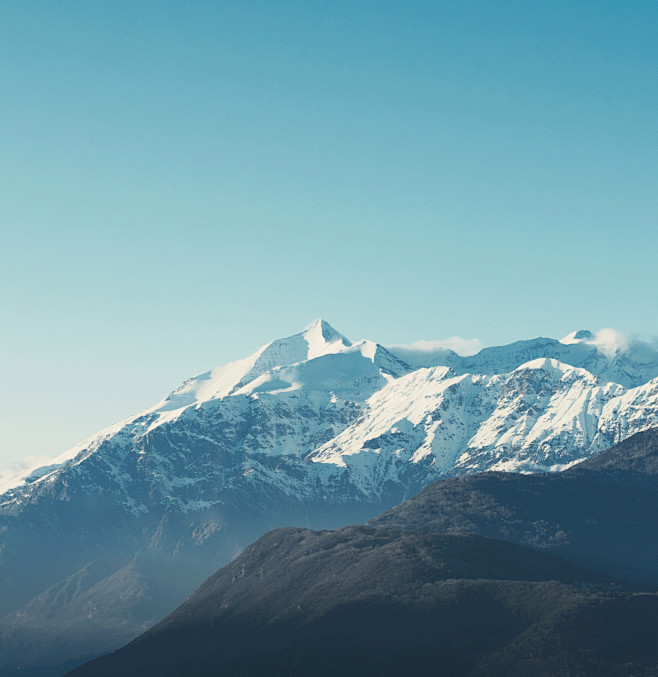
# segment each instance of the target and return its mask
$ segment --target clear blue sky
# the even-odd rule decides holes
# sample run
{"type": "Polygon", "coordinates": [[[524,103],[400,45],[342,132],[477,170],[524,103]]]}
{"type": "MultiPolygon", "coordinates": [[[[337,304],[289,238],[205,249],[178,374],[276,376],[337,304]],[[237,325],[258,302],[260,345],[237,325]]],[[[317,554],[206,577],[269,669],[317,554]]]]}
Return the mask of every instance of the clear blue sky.
{"type": "Polygon", "coordinates": [[[379,1],[180,2],[0,0],[0,390],[0,467],[27,454],[56,454],[107,424],[154,403],[186,377],[248,353],[270,339],[293,333],[320,315],[349,337],[397,343],[454,336],[477,337],[489,345],[542,335],[559,337],[578,327],[611,327],[644,335],[658,335],[658,40],[658,3],[651,1],[395,2],[379,1]]]}

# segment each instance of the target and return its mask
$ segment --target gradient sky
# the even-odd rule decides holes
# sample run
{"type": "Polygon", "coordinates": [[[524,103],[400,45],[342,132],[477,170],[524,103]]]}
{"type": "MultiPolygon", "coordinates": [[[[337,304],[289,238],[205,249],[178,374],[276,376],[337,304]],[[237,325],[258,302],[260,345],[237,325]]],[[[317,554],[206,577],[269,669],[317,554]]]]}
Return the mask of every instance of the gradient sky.
{"type": "Polygon", "coordinates": [[[400,343],[459,335],[492,345],[540,335],[560,337],[577,328],[611,327],[645,336],[658,335],[658,40],[658,3],[651,1],[396,2],[376,1],[178,2],[0,0],[0,412],[0,469],[25,455],[58,454],[100,428],[158,401],[185,378],[248,353],[269,340],[296,332],[321,315],[350,338],[400,343]]]}

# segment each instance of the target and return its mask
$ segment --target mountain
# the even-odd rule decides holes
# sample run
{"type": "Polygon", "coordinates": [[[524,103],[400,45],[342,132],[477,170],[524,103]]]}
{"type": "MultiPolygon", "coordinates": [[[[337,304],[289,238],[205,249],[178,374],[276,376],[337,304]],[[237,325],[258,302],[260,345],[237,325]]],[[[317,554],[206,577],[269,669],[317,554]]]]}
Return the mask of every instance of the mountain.
{"type": "Polygon", "coordinates": [[[597,457],[549,478],[491,473],[476,477],[440,480],[420,494],[365,525],[321,532],[289,528],[269,532],[205,582],[187,601],[159,624],[122,649],[73,671],[72,677],[99,677],[118,674],[145,677],[229,674],[253,675],[416,674],[483,675],[654,675],[658,673],[658,593],[626,590],[576,563],[587,552],[592,565],[604,570],[612,568],[605,550],[618,548],[628,571],[641,572],[658,584],[657,548],[658,429],[639,434],[597,457]],[[507,540],[455,532],[485,525],[507,540]],[[516,535],[528,535],[532,548],[509,542],[516,535]],[[561,532],[553,533],[557,516],[564,521],[561,532]],[[588,534],[596,518],[603,528],[588,534]],[[647,541],[651,552],[641,552],[647,541]]]}
{"type": "Polygon", "coordinates": [[[44,669],[43,674],[62,674],[62,665],[116,648],[159,620],[214,571],[268,530],[285,526],[332,528],[366,520],[421,490],[436,479],[491,470],[538,472],[563,469],[649,427],[658,425],[658,353],[637,342],[612,350],[581,333],[560,341],[541,339],[488,349],[468,358],[446,352],[450,365],[420,366],[402,353],[367,340],[352,343],[321,319],[299,334],[270,343],[248,357],[190,379],[153,407],[105,429],[45,466],[4,481],[0,498],[0,673],[44,669]]]}

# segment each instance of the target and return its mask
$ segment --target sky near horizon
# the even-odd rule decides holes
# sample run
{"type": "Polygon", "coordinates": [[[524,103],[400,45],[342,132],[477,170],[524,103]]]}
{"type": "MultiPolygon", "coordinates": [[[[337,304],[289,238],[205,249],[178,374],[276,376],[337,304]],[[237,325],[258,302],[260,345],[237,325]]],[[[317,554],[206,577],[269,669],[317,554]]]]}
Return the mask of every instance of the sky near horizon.
{"type": "Polygon", "coordinates": [[[658,151],[658,3],[653,1],[421,2],[360,1],[194,2],[0,1],[0,320],[0,469],[25,456],[56,455],[97,430],[158,401],[187,377],[250,353],[271,339],[295,333],[320,315],[348,337],[397,344],[458,336],[492,345],[543,335],[558,338],[576,329],[610,327],[645,337],[658,336],[658,151]]]}

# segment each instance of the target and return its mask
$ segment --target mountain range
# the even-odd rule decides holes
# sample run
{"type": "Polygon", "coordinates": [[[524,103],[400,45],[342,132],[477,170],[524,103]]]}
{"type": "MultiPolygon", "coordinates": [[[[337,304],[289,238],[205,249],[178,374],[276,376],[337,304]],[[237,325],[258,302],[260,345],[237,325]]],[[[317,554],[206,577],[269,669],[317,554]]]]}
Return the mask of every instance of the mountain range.
{"type": "Polygon", "coordinates": [[[87,658],[114,649],[144,631],[182,602],[205,578],[270,529],[287,526],[330,528],[368,520],[444,477],[467,482],[467,476],[484,471],[542,473],[563,470],[639,432],[658,425],[658,351],[639,341],[611,348],[589,332],[577,331],[560,341],[542,338],[484,350],[467,358],[445,349],[422,351],[409,347],[386,347],[367,340],[353,343],[321,319],[299,334],[269,343],[252,355],[188,380],[155,406],[106,429],[42,467],[4,480],[0,492],[0,673],[58,675],[87,658]]]}

